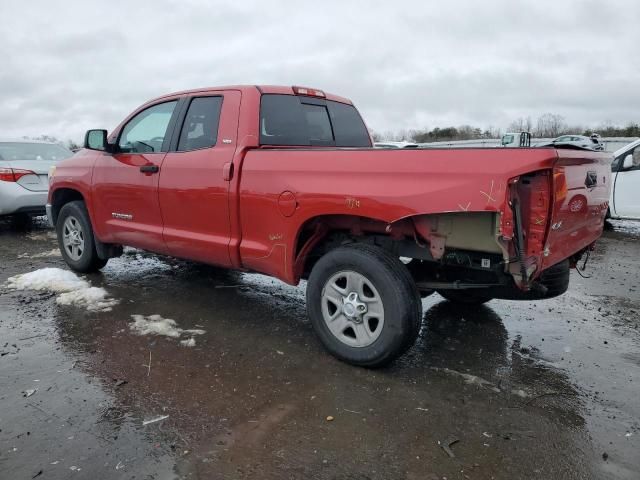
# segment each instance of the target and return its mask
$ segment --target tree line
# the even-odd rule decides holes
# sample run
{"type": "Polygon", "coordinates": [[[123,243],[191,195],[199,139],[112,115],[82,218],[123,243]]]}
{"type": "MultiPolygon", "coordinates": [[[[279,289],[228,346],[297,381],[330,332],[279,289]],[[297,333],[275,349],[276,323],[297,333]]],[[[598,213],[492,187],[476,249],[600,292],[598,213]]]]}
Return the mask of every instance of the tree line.
{"type": "MultiPolygon", "coordinates": [[[[371,132],[375,141],[406,141],[420,143],[443,141],[490,139],[500,138],[504,132],[517,132],[526,131],[531,132],[534,138],[552,138],[562,135],[571,134],[590,135],[595,132],[604,137],[640,137],[640,123],[634,122],[621,126],[610,123],[603,123],[595,128],[587,128],[577,125],[570,126],[560,114],[547,113],[537,118],[535,123],[530,116],[518,118],[510,123],[506,130],[491,126],[484,128],[475,127],[470,125],[416,129],[406,129],[398,131],[371,132]]],[[[52,142],[62,144],[73,150],[81,148],[80,144],[72,140],[62,141],[50,135],[41,135],[32,139],[52,142]]]]}
{"type": "MultiPolygon", "coordinates": [[[[551,138],[568,134],[590,135],[596,133],[604,137],[640,137],[640,124],[632,122],[623,127],[609,123],[604,123],[595,128],[588,128],[578,125],[569,125],[561,115],[551,113],[547,113],[537,118],[535,123],[530,116],[521,117],[511,122],[504,132],[516,132],[527,131],[532,133],[533,137],[542,138],[551,138]]],[[[444,141],[469,140],[500,138],[503,132],[500,128],[493,127],[481,128],[469,125],[417,129],[408,129],[397,131],[373,132],[374,141],[408,141],[418,143],[444,141]]]]}

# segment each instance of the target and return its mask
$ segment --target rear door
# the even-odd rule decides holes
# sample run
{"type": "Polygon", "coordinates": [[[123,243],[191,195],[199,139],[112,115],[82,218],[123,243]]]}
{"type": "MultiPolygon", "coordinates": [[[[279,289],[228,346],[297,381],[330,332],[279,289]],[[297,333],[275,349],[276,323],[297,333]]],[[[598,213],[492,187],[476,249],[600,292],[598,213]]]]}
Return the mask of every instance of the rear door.
{"type": "Polygon", "coordinates": [[[177,117],[178,98],[152,105],[135,114],[122,128],[118,135],[116,153],[105,153],[96,160],[93,176],[93,195],[94,219],[100,237],[103,241],[128,245],[161,253],[166,253],[166,248],[162,236],[162,220],[158,198],[158,181],[164,158],[170,143],[169,135],[177,117]]]}
{"type": "Polygon", "coordinates": [[[618,167],[615,180],[613,195],[613,200],[615,216],[634,219],[640,219],[640,145],[631,150],[626,152],[619,159],[614,160],[618,167]],[[624,159],[631,154],[634,162],[631,167],[624,168],[624,159]]]}
{"type": "Polygon", "coordinates": [[[170,151],[165,157],[159,180],[159,202],[164,224],[163,237],[171,255],[222,266],[231,266],[228,247],[230,239],[229,200],[229,181],[232,174],[231,164],[236,148],[239,110],[241,97],[240,91],[219,91],[189,98],[176,124],[170,151]]]}

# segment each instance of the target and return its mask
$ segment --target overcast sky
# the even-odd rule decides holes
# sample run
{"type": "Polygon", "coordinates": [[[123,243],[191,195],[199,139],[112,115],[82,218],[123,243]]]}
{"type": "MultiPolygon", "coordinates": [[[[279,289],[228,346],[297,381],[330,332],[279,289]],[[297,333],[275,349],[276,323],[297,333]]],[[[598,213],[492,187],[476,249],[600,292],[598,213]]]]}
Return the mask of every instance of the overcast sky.
{"type": "Polygon", "coordinates": [[[372,130],[381,131],[466,124],[505,127],[517,117],[551,112],[563,115],[569,124],[594,125],[607,121],[618,125],[640,120],[640,0],[579,1],[575,0],[517,2],[513,1],[432,1],[420,0],[280,2],[266,0],[223,2],[187,0],[172,1],[0,0],[0,137],[49,135],[79,141],[87,128],[112,128],[135,107],[153,97],[176,90],[227,84],[295,84],[320,88],[353,99],[372,130]]]}

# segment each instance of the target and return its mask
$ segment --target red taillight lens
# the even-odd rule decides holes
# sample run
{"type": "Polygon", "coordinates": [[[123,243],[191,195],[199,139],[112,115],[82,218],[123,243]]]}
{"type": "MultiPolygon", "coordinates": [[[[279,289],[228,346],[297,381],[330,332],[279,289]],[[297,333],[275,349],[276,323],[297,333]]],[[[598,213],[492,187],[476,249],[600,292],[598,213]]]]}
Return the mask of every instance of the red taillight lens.
{"type": "Polygon", "coordinates": [[[316,97],[325,98],[325,94],[321,90],[304,87],[294,86],[292,88],[293,90],[296,95],[300,95],[316,97]]]}
{"type": "Polygon", "coordinates": [[[0,181],[12,182],[16,182],[22,177],[26,175],[35,175],[35,172],[29,170],[21,169],[4,168],[0,168],[0,181]]]}

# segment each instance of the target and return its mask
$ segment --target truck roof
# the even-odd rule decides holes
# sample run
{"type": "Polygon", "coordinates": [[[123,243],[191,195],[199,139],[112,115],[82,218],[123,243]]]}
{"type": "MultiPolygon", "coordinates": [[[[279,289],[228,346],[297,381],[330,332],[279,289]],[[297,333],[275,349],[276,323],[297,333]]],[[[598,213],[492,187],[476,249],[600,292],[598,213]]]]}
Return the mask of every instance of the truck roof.
{"type": "MultiPolygon", "coordinates": [[[[163,98],[186,94],[203,93],[214,92],[224,90],[238,90],[242,92],[256,89],[262,94],[281,94],[294,95],[293,86],[263,85],[232,85],[228,86],[224,86],[206,87],[180,91],[163,95],[150,101],[154,101],[163,98]]],[[[322,91],[326,99],[346,104],[353,105],[349,99],[322,91]]]]}

